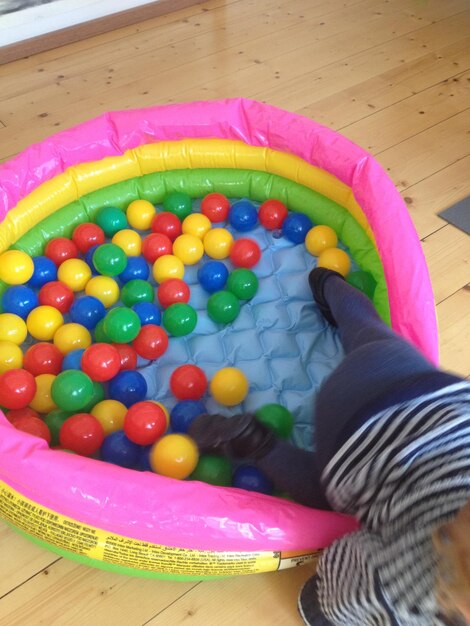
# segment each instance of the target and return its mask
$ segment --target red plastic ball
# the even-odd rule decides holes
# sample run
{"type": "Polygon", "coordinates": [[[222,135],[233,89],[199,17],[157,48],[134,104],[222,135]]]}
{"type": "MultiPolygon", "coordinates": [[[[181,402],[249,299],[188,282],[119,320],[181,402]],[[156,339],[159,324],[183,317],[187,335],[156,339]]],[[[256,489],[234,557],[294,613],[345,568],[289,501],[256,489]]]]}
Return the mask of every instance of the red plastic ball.
{"type": "Polygon", "coordinates": [[[51,440],[51,433],[46,423],[38,417],[30,415],[25,415],[14,420],[13,426],[18,430],[43,439],[50,445],[51,440]]]}
{"type": "Polygon", "coordinates": [[[83,255],[91,248],[91,247],[105,243],[105,235],[103,230],[96,224],[90,222],[86,222],[77,226],[73,232],[72,236],[72,240],[83,255]]]}
{"type": "Polygon", "coordinates": [[[259,209],[258,218],[261,224],[268,230],[280,229],[288,214],[288,208],[281,202],[274,199],[269,199],[262,203],[259,209]]]}
{"type": "Polygon", "coordinates": [[[56,266],[60,266],[65,260],[72,258],[78,258],[79,252],[75,243],[70,239],[59,237],[49,241],[45,249],[45,256],[49,258],[54,262],[56,266]]]}
{"type": "Polygon", "coordinates": [[[164,308],[166,308],[172,304],[179,302],[188,303],[190,296],[190,289],[188,284],[183,280],[175,278],[164,280],[157,289],[157,298],[160,304],[164,308]]]}
{"type": "Polygon", "coordinates": [[[138,355],[145,359],[154,360],[163,355],[167,351],[169,340],[165,330],[159,326],[151,324],[143,326],[132,344],[138,355]]]}
{"type": "Polygon", "coordinates": [[[25,407],[21,409],[13,409],[6,412],[6,417],[10,422],[14,424],[17,419],[26,417],[30,417],[41,418],[38,412],[34,410],[30,407],[25,407]]]}
{"type": "Polygon", "coordinates": [[[175,214],[168,212],[157,213],[153,219],[151,225],[151,230],[155,233],[159,233],[167,236],[172,241],[182,234],[182,225],[180,219],[175,214]]]}
{"type": "Polygon", "coordinates": [[[143,401],[135,404],[127,411],[124,421],[124,432],[129,439],[135,443],[141,445],[151,445],[165,433],[167,428],[167,419],[165,413],[161,407],[155,403],[150,401],[143,401]]]}
{"type": "Polygon", "coordinates": [[[0,377],[0,406],[10,409],[20,409],[26,407],[34,398],[36,391],[36,382],[34,377],[31,373],[24,369],[14,369],[4,372],[0,377]]]}
{"type": "Polygon", "coordinates": [[[34,376],[42,374],[49,374],[58,375],[62,369],[63,355],[57,347],[53,344],[45,342],[39,342],[28,348],[24,354],[23,367],[34,376]]]}
{"type": "Polygon", "coordinates": [[[174,370],[170,378],[170,388],[175,397],[181,400],[198,400],[205,394],[208,383],[206,376],[202,369],[194,365],[183,365],[174,370]]]}
{"type": "Polygon", "coordinates": [[[86,413],[80,413],[72,416],[65,421],[61,427],[59,437],[61,447],[84,456],[90,456],[98,451],[102,444],[104,439],[104,430],[97,418],[90,414],[86,413]]]}
{"type": "Polygon", "coordinates": [[[259,261],[261,257],[261,251],[257,242],[248,238],[240,238],[234,242],[230,252],[230,259],[234,266],[237,267],[250,268],[256,265],[259,261]]]}
{"type": "Polygon", "coordinates": [[[172,255],[172,242],[167,235],[159,233],[153,233],[144,238],[142,245],[142,254],[147,261],[151,263],[155,263],[156,259],[164,255],[172,255]]]}
{"type": "Polygon", "coordinates": [[[112,346],[116,348],[120,358],[120,371],[129,370],[135,370],[137,366],[137,359],[138,355],[134,348],[128,344],[119,344],[113,343],[112,346]]]}
{"type": "Polygon", "coordinates": [[[207,217],[212,223],[217,223],[227,221],[230,209],[230,203],[228,199],[225,195],[218,193],[211,193],[204,197],[201,203],[201,213],[207,217]]]}
{"type": "Polygon", "coordinates": [[[39,292],[39,305],[46,305],[54,307],[62,313],[67,313],[70,309],[74,300],[74,294],[71,288],[59,281],[52,281],[42,286],[39,292]]]}
{"type": "Polygon", "coordinates": [[[96,343],[85,349],[81,359],[81,367],[84,373],[88,375],[93,381],[104,382],[109,380],[117,375],[121,368],[121,361],[120,354],[114,346],[106,343],[96,343]]]}

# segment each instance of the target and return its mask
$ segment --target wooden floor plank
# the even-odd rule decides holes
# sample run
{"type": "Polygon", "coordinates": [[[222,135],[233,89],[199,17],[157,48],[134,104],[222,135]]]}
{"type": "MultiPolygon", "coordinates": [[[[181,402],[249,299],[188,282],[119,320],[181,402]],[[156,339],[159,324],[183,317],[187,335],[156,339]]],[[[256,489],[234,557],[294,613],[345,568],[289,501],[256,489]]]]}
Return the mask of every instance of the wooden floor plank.
{"type": "Polygon", "coordinates": [[[470,344],[470,284],[465,287],[438,305],[437,310],[440,332],[440,362],[442,367],[459,375],[466,377],[470,375],[470,351],[468,347],[470,344]]]}

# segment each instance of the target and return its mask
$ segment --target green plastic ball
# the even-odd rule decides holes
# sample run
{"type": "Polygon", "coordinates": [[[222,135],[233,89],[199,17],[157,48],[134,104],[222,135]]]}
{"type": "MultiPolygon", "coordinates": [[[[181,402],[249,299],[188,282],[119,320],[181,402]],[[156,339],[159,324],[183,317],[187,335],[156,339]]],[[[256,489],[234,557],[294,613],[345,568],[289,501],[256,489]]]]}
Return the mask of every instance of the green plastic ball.
{"type": "Polygon", "coordinates": [[[370,273],[363,271],[356,271],[351,273],[347,276],[346,281],[351,285],[357,289],[361,291],[368,297],[372,300],[374,295],[375,289],[377,284],[375,280],[370,273]]]}
{"type": "Polygon", "coordinates": [[[49,429],[51,436],[51,446],[56,446],[60,445],[59,434],[61,428],[63,424],[73,413],[69,412],[59,409],[53,409],[44,419],[45,422],[49,429]]]}
{"type": "Polygon", "coordinates": [[[164,312],[162,318],[162,322],[165,329],[173,336],[182,336],[190,334],[195,329],[197,322],[197,313],[190,305],[183,303],[176,303],[169,306],[164,312]]]}
{"type": "Polygon", "coordinates": [[[173,192],[165,197],[163,204],[164,210],[174,214],[182,221],[189,215],[192,213],[192,202],[191,198],[188,194],[181,192],[173,192]]]}
{"type": "Polygon", "coordinates": [[[256,411],[255,415],[258,420],[266,426],[272,429],[279,438],[288,438],[293,429],[294,421],[292,414],[286,408],[279,404],[274,403],[265,405],[256,411]]]}
{"type": "Polygon", "coordinates": [[[121,300],[126,306],[130,307],[139,302],[153,302],[155,297],[154,290],[150,283],[141,279],[135,279],[126,283],[121,290],[121,300]]]}
{"type": "Polygon", "coordinates": [[[95,343],[111,343],[111,340],[104,330],[104,319],[103,317],[97,324],[94,330],[94,337],[95,343]]]}
{"type": "Polygon", "coordinates": [[[240,303],[236,296],[230,291],[223,290],[214,293],[209,298],[207,304],[207,309],[209,317],[216,322],[225,324],[233,322],[240,312],[240,303]]]}
{"type": "Polygon", "coordinates": [[[230,486],[232,478],[232,467],[230,461],[226,458],[215,455],[206,454],[199,457],[199,461],[193,473],[190,475],[190,479],[199,481],[218,486],[230,486]]]}
{"type": "Polygon", "coordinates": [[[79,370],[67,370],[57,375],[52,384],[51,391],[52,398],[58,407],[64,411],[77,412],[82,411],[86,405],[90,402],[93,394],[93,383],[89,376],[79,370]]]}
{"type": "Polygon", "coordinates": [[[97,404],[105,399],[105,391],[103,385],[96,381],[93,381],[93,393],[91,398],[87,405],[81,410],[84,412],[89,413],[95,406],[97,404]]]}
{"type": "Polygon", "coordinates": [[[104,318],[103,330],[105,334],[112,342],[119,343],[128,343],[134,340],[140,332],[141,326],[140,318],[132,309],[125,307],[117,307],[109,311],[104,318]]]}
{"type": "Polygon", "coordinates": [[[123,272],[127,265],[127,257],[124,251],[117,245],[111,243],[107,243],[99,246],[95,251],[92,258],[93,264],[99,273],[105,276],[116,276],[123,272]]]}
{"type": "Polygon", "coordinates": [[[258,279],[252,271],[244,268],[239,268],[230,273],[227,283],[227,289],[231,292],[240,300],[251,300],[257,292],[259,284],[258,279]]]}
{"type": "Polygon", "coordinates": [[[127,219],[125,213],[120,209],[116,207],[104,207],[97,212],[95,219],[96,224],[101,227],[107,237],[111,238],[119,231],[128,227],[127,219]]]}

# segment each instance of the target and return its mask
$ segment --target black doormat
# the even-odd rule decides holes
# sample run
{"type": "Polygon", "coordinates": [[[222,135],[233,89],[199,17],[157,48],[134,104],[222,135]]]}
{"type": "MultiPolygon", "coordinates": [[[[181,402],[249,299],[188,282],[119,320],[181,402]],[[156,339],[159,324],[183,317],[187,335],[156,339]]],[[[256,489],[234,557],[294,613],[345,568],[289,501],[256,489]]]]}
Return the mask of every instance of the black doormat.
{"type": "Polygon", "coordinates": [[[470,235],[470,196],[469,196],[443,211],[437,214],[442,218],[466,233],[470,235]]]}

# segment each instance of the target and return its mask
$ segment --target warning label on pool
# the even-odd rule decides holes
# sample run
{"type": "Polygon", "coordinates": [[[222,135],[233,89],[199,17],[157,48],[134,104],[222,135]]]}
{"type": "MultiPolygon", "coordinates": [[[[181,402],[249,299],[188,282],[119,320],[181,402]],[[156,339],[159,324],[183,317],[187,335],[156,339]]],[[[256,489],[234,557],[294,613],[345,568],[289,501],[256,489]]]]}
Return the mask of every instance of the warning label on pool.
{"type": "Polygon", "coordinates": [[[89,526],[59,514],[26,498],[0,480],[0,517],[27,534],[61,550],[122,567],[157,572],[170,575],[205,576],[217,576],[247,574],[279,570],[313,561],[318,557],[319,552],[276,552],[268,551],[246,552],[227,552],[205,551],[164,546],[110,533],[101,529],[89,526]]]}

